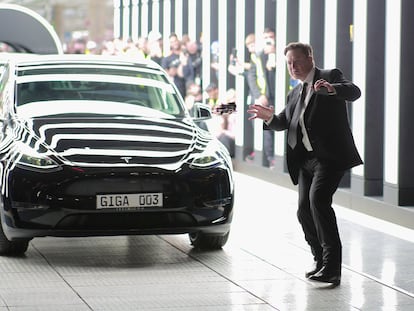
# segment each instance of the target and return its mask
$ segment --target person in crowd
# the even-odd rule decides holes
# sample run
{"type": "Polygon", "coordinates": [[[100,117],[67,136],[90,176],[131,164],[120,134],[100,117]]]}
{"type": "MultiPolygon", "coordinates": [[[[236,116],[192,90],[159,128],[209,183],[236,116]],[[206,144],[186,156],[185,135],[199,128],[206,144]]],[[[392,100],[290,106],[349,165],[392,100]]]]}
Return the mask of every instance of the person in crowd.
{"type": "MultiPolygon", "coordinates": [[[[235,137],[236,115],[233,113],[219,113],[218,117],[219,119],[219,124],[218,131],[216,135],[218,139],[226,148],[228,150],[231,157],[234,157],[235,153],[235,137]]],[[[225,104],[236,103],[236,93],[234,89],[230,88],[226,93],[225,104]]]]}
{"type": "Polygon", "coordinates": [[[163,64],[165,65],[165,69],[171,82],[173,82],[179,91],[182,97],[185,98],[186,94],[186,88],[185,79],[179,75],[179,68],[180,64],[174,60],[170,59],[169,63],[163,64]]]}
{"type": "Polygon", "coordinates": [[[191,82],[187,84],[186,92],[185,101],[186,106],[190,113],[190,115],[195,116],[194,108],[194,104],[198,102],[202,103],[202,94],[201,87],[197,84],[195,82],[191,82]]]}
{"type": "Polygon", "coordinates": [[[208,96],[207,103],[210,107],[213,112],[218,103],[219,94],[219,90],[217,85],[213,82],[212,82],[206,87],[205,92],[206,92],[208,96]]]}
{"type": "Polygon", "coordinates": [[[104,42],[103,47],[101,53],[103,55],[116,55],[116,53],[114,41],[109,40],[104,42]]]}
{"type": "Polygon", "coordinates": [[[129,39],[126,44],[125,48],[124,49],[124,55],[131,58],[135,60],[142,60],[146,58],[144,50],[140,49],[138,46],[137,42],[135,42],[131,39],[129,39]]]}
{"type": "Polygon", "coordinates": [[[314,264],[311,270],[304,275],[311,280],[339,285],[341,280],[342,247],[335,214],[332,205],[332,198],[337,189],[344,172],[352,167],[362,164],[362,160],[356,148],[348,120],[347,109],[347,102],[356,100],[360,97],[361,91],[355,84],[345,78],[342,72],[338,69],[325,70],[315,67],[312,48],[309,44],[295,42],[287,44],[284,51],[290,76],[301,82],[288,93],[286,106],[280,113],[276,115],[273,107],[257,103],[250,106],[247,112],[252,114],[251,119],[258,118],[264,120],[264,130],[287,130],[287,165],[290,176],[294,184],[298,184],[298,208],[297,215],[304,233],[305,239],[309,245],[314,258],[314,264]]]}
{"type": "Polygon", "coordinates": [[[145,58],[152,60],[158,64],[161,65],[163,58],[163,52],[162,35],[157,31],[150,31],[147,38],[147,49],[146,53],[147,57],[145,58]]]}
{"type": "Polygon", "coordinates": [[[255,35],[256,34],[252,33],[246,36],[245,41],[245,45],[248,51],[248,61],[242,62],[237,56],[237,55],[234,50],[230,56],[228,68],[229,73],[230,73],[235,76],[239,75],[243,75],[246,79],[248,73],[251,68],[252,64],[252,57],[256,52],[255,35]]]}
{"type": "Polygon", "coordinates": [[[183,75],[187,83],[194,82],[202,87],[202,82],[201,84],[202,76],[202,60],[201,51],[199,48],[199,44],[195,41],[188,41],[184,50],[182,59],[183,67],[183,75]]]}
{"type": "MultiPolygon", "coordinates": [[[[201,89],[200,85],[199,85],[194,82],[190,82],[187,86],[186,92],[185,103],[187,109],[192,117],[197,117],[197,112],[195,109],[195,104],[198,103],[202,103],[203,98],[201,89]]],[[[203,121],[197,121],[196,124],[201,128],[207,131],[208,129],[207,124],[203,121]]]]}
{"type": "Polygon", "coordinates": [[[231,113],[222,113],[220,109],[223,105],[236,102],[235,89],[230,89],[226,92],[226,96],[225,100],[221,101],[219,99],[219,90],[217,85],[213,82],[207,86],[206,90],[205,90],[208,96],[207,102],[210,107],[213,114],[213,118],[208,122],[208,130],[222,142],[229,152],[230,156],[234,157],[235,151],[235,114],[231,113]]]}
{"type": "Polygon", "coordinates": [[[214,81],[218,81],[219,77],[219,62],[220,46],[219,42],[216,40],[217,41],[213,41],[210,46],[210,51],[211,57],[210,62],[211,74],[214,78],[214,81]]]}
{"type": "Polygon", "coordinates": [[[177,34],[173,33],[169,35],[169,47],[170,49],[168,55],[162,58],[161,65],[163,68],[167,68],[167,65],[173,62],[177,64],[177,69],[180,64],[180,56],[182,52],[181,42],[179,39],[177,34]]]}
{"type": "MultiPolygon", "coordinates": [[[[274,30],[270,28],[266,28],[263,33],[264,45],[262,51],[252,55],[252,64],[248,74],[249,84],[251,93],[256,103],[268,107],[274,105],[275,93],[275,73],[276,69],[275,48],[275,34],[274,30]]],[[[263,147],[264,155],[263,164],[271,168],[274,166],[274,132],[270,131],[265,131],[263,134],[263,147]]]]}
{"type": "MultiPolygon", "coordinates": [[[[252,66],[252,58],[254,58],[256,52],[255,35],[254,33],[251,33],[246,36],[245,41],[245,45],[248,51],[248,60],[243,62],[242,62],[233,51],[230,56],[228,70],[233,76],[242,75],[245,79],[249,92],[246,102],[249,105],[254,102],[253,96],[251,90],[252,86],[249,84],[253,82],[247,77],[252,66]]],[[[253,162],[255,157],[253,137],[254,137],[254,122],[248,119],[249,116],[246,113],[244,124],[244,146],[243,144],[245,160],[248,162],[253,162]]]]}
{"type": "Polygon", "coordinates": [[[186,83],[183,72],[183,57],[182,45],[176,33],[172,33],[169,37],[170,50],[168,55],[162,58],[161,65],[164,69],[166,69],[168,73],[174,75],[174,82],[179,89],[181,94],[185,97],[186,87],[186,83]]]}

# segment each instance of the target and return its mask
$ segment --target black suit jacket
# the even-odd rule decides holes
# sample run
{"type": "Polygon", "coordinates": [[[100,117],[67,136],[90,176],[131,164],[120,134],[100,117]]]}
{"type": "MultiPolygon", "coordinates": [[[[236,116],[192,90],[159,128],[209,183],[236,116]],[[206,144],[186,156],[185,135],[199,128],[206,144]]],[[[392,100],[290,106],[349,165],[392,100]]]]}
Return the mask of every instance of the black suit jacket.
{"type": "MultiPolygon", "coordinates": [[[[361,94],[360,89],[355,85],[344,77],[342,73],[339,69],[327,70],[323,70],[316,68],[313,82],[321,78],[331,83],[335,88],[337,94],[331,95],[313,94],[305,110],[304,119],[306,128],[313,150],[315,156],[319,159],[330,163],[334,169],[345,170],[357,165],[362,164],[361,158],[356,148],[351,130],[349,124],[347,109],[346,105],[347,101],[353,101],[359,98],[361,94]]],[[[298,104],[302,85],[298,85],[288,93],[286,106],[282,112],[275,116],[269,125],[264,124],[264,129],[283,130],[288,129],[296,106],[298,104]]],[[[294,184],[298,184],[298,175],[300,167],[303,162],[305,154],[302,143],[299,142],[293,151],[288,144],[286,145],[288,170],[294,184]]]]}

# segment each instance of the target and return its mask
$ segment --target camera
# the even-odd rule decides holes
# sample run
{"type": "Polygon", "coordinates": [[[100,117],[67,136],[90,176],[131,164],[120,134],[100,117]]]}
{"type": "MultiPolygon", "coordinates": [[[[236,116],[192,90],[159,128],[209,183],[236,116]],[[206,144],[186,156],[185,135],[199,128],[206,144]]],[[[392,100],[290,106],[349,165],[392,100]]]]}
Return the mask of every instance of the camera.
{"type": "Polygon", "coordinates": [[[236,103],[234,102],[230,102],[232,103],[225,103],[227,104],[222,103],[215,107],[215,112],[220,115],[225,114],[231,114],[231,113],[236,111],[236,103]]]}
{"type": "Polygon", "coordinates": [[[237,57],[237,49],[235,48],[233,48],[231,54],[232,56],[231,65],[234,65],[232,66],[236,65],[237,57]]]}

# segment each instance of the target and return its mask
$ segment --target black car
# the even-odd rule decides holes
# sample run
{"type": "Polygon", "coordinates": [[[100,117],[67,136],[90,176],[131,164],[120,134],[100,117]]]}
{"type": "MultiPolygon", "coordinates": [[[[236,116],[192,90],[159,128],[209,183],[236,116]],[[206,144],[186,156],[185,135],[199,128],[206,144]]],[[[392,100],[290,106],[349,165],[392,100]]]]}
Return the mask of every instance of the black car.
{"type": "Polygon", "coordinates": [[[208,108],[198,105],[197,118],[189,115],[177,90],[160,67],[152,62],[137,62],[127,59],[80,55],[20,55],[2,54],[0,58],[0,106],[1,116],[0,149],[1,201],[0,254],[23,254],[27,249],[31,238],[50,236],[70,237],[87,236],[157,234],[177,234],[188,233],[193,246],[210,249],[221,248],[228,239],[232,217],[234,194],[232,163],[227,151],[208,131],[202,129],[198,123],[212,115],[208,108]]]}

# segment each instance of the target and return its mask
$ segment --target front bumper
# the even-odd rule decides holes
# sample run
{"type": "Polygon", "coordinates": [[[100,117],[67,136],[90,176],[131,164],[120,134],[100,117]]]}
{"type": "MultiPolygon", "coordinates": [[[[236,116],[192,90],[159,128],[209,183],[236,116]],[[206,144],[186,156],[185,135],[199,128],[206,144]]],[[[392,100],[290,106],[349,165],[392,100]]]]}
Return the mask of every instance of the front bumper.
{"type": "Polygon", "coordinates": [[[233,182],[228,170],[220,168],[212,170],[183,170],[178,173],[159,170],[119,169],[83,169],[67,167],[58,172],[38,173],[29,171],[16,167],[8,176],[8,192],[3,195],[2,222],[5,233],[9,239],[45,236],[82,236],[190,233],[200,231],[213,234],[226,234],[229,230],[232,217],[233,201],[233,182]],[[100,210],[96,208],[96,195],[104,193],[139,193],[142,192],[163,192],[163,207],[153,207],[134,209],[110,209],[100,210]]]}

